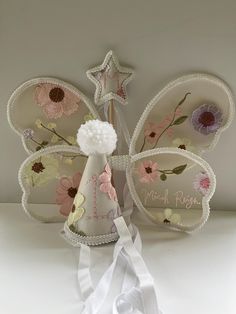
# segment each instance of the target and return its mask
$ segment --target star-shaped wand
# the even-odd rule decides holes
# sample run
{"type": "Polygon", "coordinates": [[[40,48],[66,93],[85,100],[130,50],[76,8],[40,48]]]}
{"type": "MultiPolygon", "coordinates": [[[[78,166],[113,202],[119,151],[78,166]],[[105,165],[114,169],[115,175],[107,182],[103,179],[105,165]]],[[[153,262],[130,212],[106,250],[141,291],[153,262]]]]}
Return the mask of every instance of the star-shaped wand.
{"type": "Polygon", "coordinates": [[[128,103],[126,85],[133,79],[134,73],[131,69],[121,66],[120,65],[118,60],[113,51],[109,51],[106,56],[102,64],[87,71],[87,77],[95,84],[96,88],[95,92],[94,99],[96,105],[103,105],[105,114],[109,122],[115,127],[115,118],[114,111],[115,111],[114,104],[114,100],[124,105],[128,103]]]}

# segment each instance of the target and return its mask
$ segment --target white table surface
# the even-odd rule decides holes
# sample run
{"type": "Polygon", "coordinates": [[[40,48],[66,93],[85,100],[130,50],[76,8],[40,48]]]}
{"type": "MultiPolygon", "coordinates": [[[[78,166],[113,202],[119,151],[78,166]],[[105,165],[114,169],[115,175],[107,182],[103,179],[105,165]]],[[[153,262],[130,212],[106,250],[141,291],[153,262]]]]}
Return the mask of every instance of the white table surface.
{"type": "MultiPolygon", "coordinates": [[[[210,220],[202,230],[192,235],[187,235],[177,232],[161,231],[141,220],[137,214],[134,220],[139,228],[143,242],[143,256],[150,271],[155,279],[160,305],[164,314],[236,314],[236,212],[218,211],[213,211],[210,220]]],[[[62,226],[61,224],[43,224],[32,221],[24,213],[19,204],[0,204],[0,314],[80,314],[79,296],[76,278],[77,262],[76,249],[70,247],[58,234],[62,226]]],[[[94,280],[97,281],[111,260],[112,245],[93,249],[92,254],[93,261],[92,265],[94,280]]]]}

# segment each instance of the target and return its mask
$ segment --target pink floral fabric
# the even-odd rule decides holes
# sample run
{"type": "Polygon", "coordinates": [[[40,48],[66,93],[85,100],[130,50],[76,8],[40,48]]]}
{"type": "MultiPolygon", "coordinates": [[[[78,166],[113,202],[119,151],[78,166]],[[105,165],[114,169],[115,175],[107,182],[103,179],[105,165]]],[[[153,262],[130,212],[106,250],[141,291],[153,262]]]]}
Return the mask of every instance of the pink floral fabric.
{"type": "Polygon", "coordinates": [[[56,200],[56,204],[61,205],[60,208],[60,213],[65,216],[68,216],[72,208],[73,202],[78,190],[79,185],[81,180],[81,173],[77,172],[73,177],[62,177],[59,182],[59,184],[56,190],[56,196],[57,194],[56,200]]]}
{"type": "Polygon", "coordinates": [[[158,165],[157,163],[150,160],[146,160],[141,163],[140,164],[138,168],[139,181],[143,183],[150,183],[154,182],[157,178],[159,174],[158,171],[158,165]]]}
{"type": "Polygon", "coordinates": [[[42,83],[37,86],[35,90],[35,101],[43,110],[48,119],[56,119],[61,118],[63,114],[69,116],[78,110],[80,100],[79,97],[74,94],[65,88],[59,85],[48,83],[42,83]]]}
{"type": "Polygon", "coordinates": [[[105,167],[104,171],[99,177],[99,181],[101,182],[100,187],[100,191],[104,193],[107,193],[110,199],[116,201],[117,201],[117,196],[116,191],[111,182],[111,179],[112,175],[111,170],[108,163],[107,163],[105,167]]]}
{"type": "Polygon", "coordinates": [[[159,133],[159,128],[158,124],[150,122],[149,122],[146,127],[144,131],[144,135],[147,140],[148,143],[153,144],[154,144],[156,140],[159,135],[160,131],[159,133]]]}
{"type": "MultiPolygon", "coordinates": [[[[162,133],[165,128],[166,130],[166,133],[169,137],[172,137],[173,133],[173,131],[171,127],[170,126],[167,130],[167,126],[172,122],[173,118],[173,114],[172,113],[164,117],[160,123],[148,122],[144,130],[144,136],[148,143],[153,144],[157,141],[158,138],[162,133]]],[[[175,113],[175,117],[177,118],[181,114],[181,110],[182,109],[178,108],[175,113]]]]}
{"type": "Polygon", "coordinates": [[[197,174],[193,183],[194,189],[199,192],[205,195],[207,194],[210,186],[210,180],[208,176],[205,172],[201,172],[197,174]]]}

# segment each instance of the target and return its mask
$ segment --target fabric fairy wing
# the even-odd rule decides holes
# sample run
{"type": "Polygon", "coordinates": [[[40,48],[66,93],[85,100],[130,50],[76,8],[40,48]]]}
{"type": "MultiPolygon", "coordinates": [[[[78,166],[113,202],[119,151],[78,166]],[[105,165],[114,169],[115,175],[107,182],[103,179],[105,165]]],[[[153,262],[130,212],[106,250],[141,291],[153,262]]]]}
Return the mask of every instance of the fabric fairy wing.
{"type": "Polygon", "coordinates": [[[176,148],[160,148],[143,152],[132,156],[127,167],[127,182],[133,199],[140,211],[152,222],[160,226],[168,228],[186,231],[191,231],[200,228],[207,220],[209,213],[209,202],[215,190],[215,177],[210,165],[200,157],[190,152],[176,148]]]}
{"type": "Polygon", "coordinates": [[[8,103],[8,119],[11,126],[15,132],[21,136],[24,147],[29,154],[38,150],[57,145],[77,145],[76,140],[76,134],[80,125],[90,119],[99,118],[98,113],[88,98],[75,87],[63,81],[53,78],[35,78],[24,83],[15,90],[11,96],[8,103]]]}
{"type": "Polygon", "coordinates": [[[190,151],[196,154],[200,155],[205,151],[214,148],[221,133],[229,126],[232,121],[234,110],[234,103],[231,91],[227,85],[221,80],[213,76],[202,74],[194,74],[181,77],[170,83],[165,87],[151,100],[139,121],[135,130],[131,141],[130,150],[130,155],[160,147],[175,147],[190,151]]]}
{"type": "Polygon", "coordinates": [[[72,208],[73,202],[77,192],[87,159],[80,151],[78,147],[66,145],[57,145],[53,147],[48,147],[32,154],[24,161],[19,170],[19,182],[23,191],[22,202],[24,209],[29,216],[43,222],[57,222],[64,221],[69,214],[72,208]]]}

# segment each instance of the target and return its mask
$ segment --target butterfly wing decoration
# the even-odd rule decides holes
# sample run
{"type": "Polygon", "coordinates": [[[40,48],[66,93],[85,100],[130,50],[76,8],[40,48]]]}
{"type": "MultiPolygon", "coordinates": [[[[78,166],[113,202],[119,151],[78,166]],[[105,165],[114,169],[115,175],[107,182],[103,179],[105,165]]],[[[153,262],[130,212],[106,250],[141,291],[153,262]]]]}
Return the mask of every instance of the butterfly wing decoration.
{"type": "Polygon", "coordinates": [[[53,78],[35,78],[24,83],[15,90],[11,96],[8,103],[8,118],[10,125],[16,133],[21,136],[24,147],[29,154],[44,148],[57,145],[67,145],[71,146],[76,145],[76,134],[79,126],[83,123],[90,119],[94,119],[99,118],[97,111],[89,99],[75,87],[63,81],[53,78]]]}
{"type": "Polygon", "coordinates": [[[168,228],[189,231],[195,230],[203,225],[206,221],[209,215],[209,202],[214,192],[216,183],[214,173],[208,163],[198,156],[187,151],[174,148],[158,148],[160,149],[149,150],[131,157],[129,166],[127,168],[127,180],[131,195],[135,203],[141,212],[152,222],[158,225],[168,228]]]}
{"type": "Polygon", "coordinates": [[[232,93],[227,85],[220,79],[214,76],[203,74],[191,74],[177,79],[170,83],[165,87],[150,101],[136,126],[130,147],[130,155],[152,149],[162,147],[176,147],[184,149],[200,155],[205,151],[213,149],[217,142],[220,135],[231,123],[234,115],[234,102],[232,93]]]}
{"type": "Polygon", "coordinates": [[[182,77],[170,83],[158,93],[148,105],[136,126],[130,145],[130,161],[127,167],[127,180],[132,197],[139,209],[153,222],[164,227],[190,231],[202,226],[209,216],[209,202],[215,190],[215,176],[210,166],[200,156],[206,151],[214,148],[222,132],[229,126],[232,121],[234,110],[234,104],[231,91],[225,83],[216,77],[202,74],[194,74],[182,77]]]}
{"type": "Polygon", "coordinates": [[[64,221],[71,211],[73,203],[87,159],[80,151],[76,141],[76,136],[79,126],[90,119],[99,119],[99,116],[95,108],[88,98],[75,87],[63,81],[53,78],[38,78],[27,81],[16,89],[11,96],[8,103],[8,116],[9,122],[13,129],[21,138],[25,149],[30,156],[23,163],[19,171],[19,179],[21,187],[23,191],[22,203],[25,210],[31,217],[44,222],[53,222],[64,221]],[[43,207],[42,204],[49,204],[43,207]]]}
{"type": "MultiPolygon", "coordinates": [[[[136,126],[127,156],[112,156],[110,162],[112,167],[119,170],[126,170],[127,181],[131,195],[137,207],[151,221],[159,226],[181,230],[190,231],[202,226],[209,216],[209,202],[214,192],[216,183],[214,173],[208,163],[200,157],[205,151],[214,148],[220,135],[231,123],[234,111],[234,104],[231,92],[225,83],[216,77],[203,74],[194,74],[182,77],[168,84],[148,105],[136,126]]],[[[13,93],[9,101],[8,114],[11,125],[22,138],[24,146],[29,153],[35,152],[22,164],[19,173],[19,178],[23,193],[22,204],[28,214],[41,221],[52,222],[64,220],[70,211],[86,161],[85,157],[81,153],[74,140],[77,130],[83,122],[91,118],[99,117],[94,107],[84,95],[72,86],[54,79],[36,79],[25,83],[13,93]],[[68,94],[69,101],[61,104],[58,109],[55,103],[60,103],[62,96],[68,94]],[[56,87],[63,88],[63,93],[56,87]],[[41,84],[52,84],[46,87],[41,84]],[[43,208],[42,204],[50,204],[43,208]]]]}

